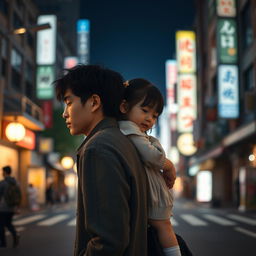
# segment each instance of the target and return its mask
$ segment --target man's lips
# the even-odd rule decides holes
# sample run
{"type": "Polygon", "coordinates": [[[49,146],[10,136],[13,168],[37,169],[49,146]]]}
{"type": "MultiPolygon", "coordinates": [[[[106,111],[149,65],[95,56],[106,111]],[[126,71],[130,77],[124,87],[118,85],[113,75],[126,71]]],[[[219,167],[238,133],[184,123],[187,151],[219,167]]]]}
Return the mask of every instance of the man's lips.
{"type": "Polygon", "coordinates": [[[66,125],[69,129],[71,127],[71,123],[66,123],[66,125]]]}

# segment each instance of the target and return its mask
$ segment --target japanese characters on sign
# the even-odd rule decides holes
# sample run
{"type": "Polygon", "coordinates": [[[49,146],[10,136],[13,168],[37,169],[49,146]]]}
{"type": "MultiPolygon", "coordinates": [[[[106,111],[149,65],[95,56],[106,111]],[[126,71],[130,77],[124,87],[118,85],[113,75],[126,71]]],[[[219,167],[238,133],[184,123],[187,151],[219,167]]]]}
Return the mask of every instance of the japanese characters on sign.
{"type": "Polygon", "coordinates": [[[54,95],[54,87],[51,85],[52,83],[55,79],[55,74],[54,67],[49,65],[50,66],[38,66],[36,76],[37,98],[43,100],[52,99],[54,95]]]}
{"type": "Polygon", "coordinates": [[[223,17],[235,17],[236,15],[236,1],[234,0],[217,0],[217,15],[223,17]]]}
{"type": "Polygon", "coordinates": [[[239,114],[239,110],[238,83],[238,67],[235,65],[219,65],[218,70],[218,94],[219,101],[218,108],[219,116],[223,118],[238,118],[239,114]]]}
{"type": "Polygon", "coordinates": [[[196,78],[195,74],[180,74],[178,78],[178,91],[177,89],[179,107],[178,122],[178,131],[183,133],[184,132],[192,132],[193,130],[193,122],[196,118],[197,111],[196,110],[196,78]]]}
{"type": "Polygon", "coordinates": [[[176,39],[177,59],[178,71],[181,73],[192,73],[196,71],[196,56],[195,37],[195,33],[192,31],[180,31],[176,32],[176,39]]]}
{"type": "Polygon", "coordinates": [[[173,112],[173,105],[175,102],[175,85],[177,81],[177,68],[176,61],[174,60],[167,60],[166,63],[166,80],[167,100],[167,104],[168,112],[171,113],[173,112]]]}
{"type": "Polygon", "coordinates": [[[237,31],[236,24],[235,20],[231,19],[219,19],[217,24],[217,28],[218,48],[218,58],[220,63],[227,64],[233,64],[237,62],[237,55],[238,57],[237,50],[237,31]]]}
{"type": "Polygon", "coordinates": [[[51,27],[51,28],[44,30],[38,31],[37,34],[37,65],[52,65],[55,63],[56,57],[56,37],[57,23],[57,19],[55,15],[40,15],[37,22],[39,25],[42,24],[49,23],[51,27]]]}
{"type": "Polygon", "coordinates": [[[85,64],[89,64],[89,43],[90,25],[90,21],[86,19],[82,19],[77,21],[77,53],[79,61],[79,63],[85,64]]]}

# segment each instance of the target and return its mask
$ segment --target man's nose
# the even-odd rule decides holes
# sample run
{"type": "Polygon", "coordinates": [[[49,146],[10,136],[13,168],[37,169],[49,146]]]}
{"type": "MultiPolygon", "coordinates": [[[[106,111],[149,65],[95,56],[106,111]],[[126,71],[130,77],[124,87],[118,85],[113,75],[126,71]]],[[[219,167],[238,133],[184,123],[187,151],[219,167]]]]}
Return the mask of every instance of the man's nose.
{"type": "Polygon", "coordinates": [[[67,114],[66,108],[65,106],[62,116],[65,120],[66,119],[68,115],[67,114]]]}

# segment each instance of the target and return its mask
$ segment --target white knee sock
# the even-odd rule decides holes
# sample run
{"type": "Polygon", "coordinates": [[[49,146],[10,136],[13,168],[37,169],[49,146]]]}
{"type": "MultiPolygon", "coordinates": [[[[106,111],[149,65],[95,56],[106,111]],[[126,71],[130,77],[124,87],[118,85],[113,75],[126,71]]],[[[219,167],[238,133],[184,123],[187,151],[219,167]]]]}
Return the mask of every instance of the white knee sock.
{"type": "Polygon", "coordinates": [[[181,256],[181,253],[180,248],[177,244],[177,246],[167,248],[163,248],[163,253],[164,251],[165,256],[181,256]]]}

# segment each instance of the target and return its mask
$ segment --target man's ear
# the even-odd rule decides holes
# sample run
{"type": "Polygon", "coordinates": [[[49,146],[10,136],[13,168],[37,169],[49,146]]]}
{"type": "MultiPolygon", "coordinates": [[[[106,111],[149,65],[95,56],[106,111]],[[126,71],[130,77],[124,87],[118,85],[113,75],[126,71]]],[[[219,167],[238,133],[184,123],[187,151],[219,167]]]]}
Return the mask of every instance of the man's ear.
{"type": "Polygon", "coordinates": [[[101,101],[101,97],[100,99],[99,95],[95,94],[93,94],[90,99],[91,103],[91,111],[94,112],[100,108],[102,107],[101,101]]]}
{"type": "Polygon", "coordinates": [[[126,114],[128,111],[128,105],[126,100],[123,100],[120,105],[120,112],[124,114],[126,114]]]}

